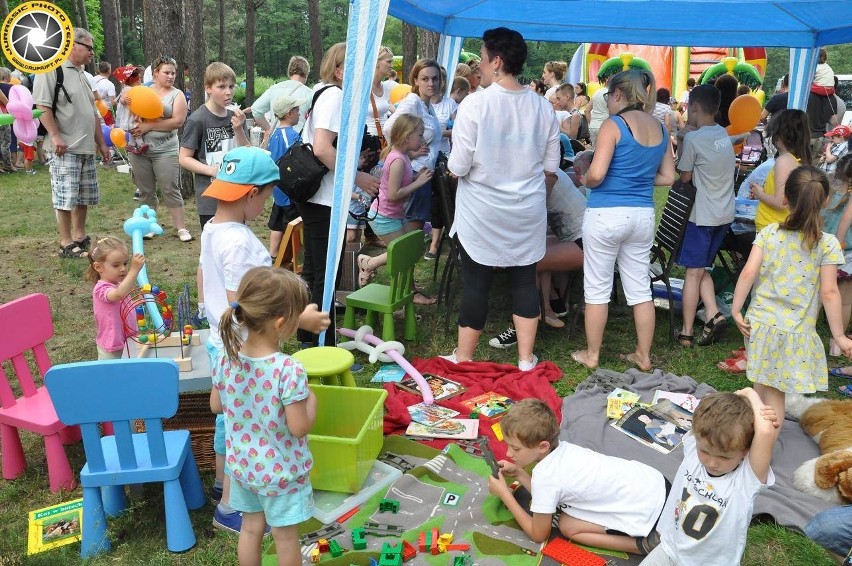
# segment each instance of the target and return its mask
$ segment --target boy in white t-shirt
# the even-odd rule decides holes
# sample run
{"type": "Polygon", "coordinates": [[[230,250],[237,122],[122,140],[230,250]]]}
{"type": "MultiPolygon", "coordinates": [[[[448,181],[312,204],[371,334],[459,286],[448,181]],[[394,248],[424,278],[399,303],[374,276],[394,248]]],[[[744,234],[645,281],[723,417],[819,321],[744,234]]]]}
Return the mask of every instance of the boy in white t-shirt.
{"type": "Polygon", "coordinates": [[[773,445],[777,436],[777,416],[772,408],[764,404],[753,389],[747,388],[734,393],[728,392],[713,393],[703,398],[694,414],[692,431],[684,437],[684,458],[678,470],[659,522],[660,543],[641,564],[645,566],[728,566],[740,563],[746,541],[747,530],[752,516],[754,497],[775,483],[775,477],[770,467],[773,445]]]}
{"type": "Polygon", "coordinates": [[[526,534],[535,542],[543,542],[550,537],[553,515],[560,511],[558,523],[560,532],[577,543],[638,554],[648,554],[660,540],[654,529],[666,499],[666,481],[660,472],[642,463],[604,455],[570,443],[559,441],[559,427],[555,414],[543,401],[529,398],[514,404],[501,421],[501,427],[508,449],[507,454],[514,462],[501,460],[499,478],[489,477],[489,491],[502,500],[526,534]],[[520,505],[503,476],[514,476],[531,494],[530,514],[520,505]],[[537,463],[531,474],[524,469],[533,462],[537,463]]]}

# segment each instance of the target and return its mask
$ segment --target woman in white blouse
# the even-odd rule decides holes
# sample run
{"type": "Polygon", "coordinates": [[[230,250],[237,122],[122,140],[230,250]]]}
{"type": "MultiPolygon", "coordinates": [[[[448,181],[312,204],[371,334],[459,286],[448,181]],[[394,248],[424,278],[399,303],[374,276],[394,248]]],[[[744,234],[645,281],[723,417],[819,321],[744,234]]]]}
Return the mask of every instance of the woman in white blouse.
{"type": "Polygon", "coordinates": [[[453,129],[453,149],[448,162],[448,169],[459,178],[453,233],[457,239],[461,261],[463,288],[458,323],[458,344],[456,350],[444,359],[454,362],[470,361],[487,317],[487,305],[494,267],[506,268],[511,290],[513,317],[518,340],[519,369],[530,370],[538,363],[533,351],[540,310],[536,288],[536,263],[544,256],[546,236],[546,184],[553,185],[560,158],[559,126],[550,103],[518,82],[516,77],[521,71],[527,56],[526,42],[518,32],[502,27],[485,31],[483,38],[481,69],[484,90],[463,100],[459,107],[453,129]]]}

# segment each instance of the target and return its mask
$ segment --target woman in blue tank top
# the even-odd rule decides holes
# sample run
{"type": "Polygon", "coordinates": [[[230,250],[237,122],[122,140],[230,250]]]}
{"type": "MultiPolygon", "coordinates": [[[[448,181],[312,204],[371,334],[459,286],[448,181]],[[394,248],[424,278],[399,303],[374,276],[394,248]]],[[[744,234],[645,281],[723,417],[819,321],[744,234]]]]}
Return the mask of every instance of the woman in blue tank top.
{"type": "Polygon", "coordinates": [[[573,352],[572,359],[592,369],[597,368],[613,283],[616,260],[628,306],[632,306],[637,334],[637,349],[622,358],[644,370],[651,370],[650,349],[655,327],[655,314],[651,295],[649,266],[655,223],[653,192],[655,185],[670,185],[675,179],[675,170],[669,138],[664,126],[650,114],[655,105],[656,89],[653,76],[646,71],[630,70],[615,75],[608,83],[608,91],[605,96],[610,116],[602,125],[597,140],[594,157],[584,181],[589,191],[583,229],[584,259],[585,326],[588,349],[573,352]]]}

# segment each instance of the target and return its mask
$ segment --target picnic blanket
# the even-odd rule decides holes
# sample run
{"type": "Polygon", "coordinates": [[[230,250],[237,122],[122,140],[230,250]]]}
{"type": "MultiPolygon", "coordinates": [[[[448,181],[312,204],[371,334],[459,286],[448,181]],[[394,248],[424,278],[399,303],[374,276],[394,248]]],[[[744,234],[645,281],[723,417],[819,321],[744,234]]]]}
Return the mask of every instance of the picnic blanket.
{"type": "MultiPolygon", "coordinates": [[[[631,369],[624,374],[610,370],[598,369],[590,378],[577,386],[575,394],[562,400],[562,412],[561,439],[606,454],[645,463],[657,469],[672,481],[683,456],[682,447],[668,454],[663,454],[642,445],[611,427],[605,415],[606,397],[616,386],[641,394],[641,402],[651,402],[654,391],[659,389],[676,392],[690,393],[700,398],[714,390],[710,385],[698,383],[690,377],[682,377],[656,370],[650,374],[631,369]]],[[[786,419],[773,453],[772,467],[777,480],[773,487],[756,497],[753,515],[770,515],[777,523],[786,527],[801,530],[816,513],[829,508],[831,504],[801,492],[793,487],[792,474],[805,461],[819,456],[819,448],[802,430],[798,422],[786,419]]]]}
{"type": "MultiPolygon", "coordinates": [[[[469,411],[459,402],[490,391],[497,392],[515,400],[532,397],[544,400],[561,419],[561,400],[550,383],[562,378],[562,372],[553,362],[541,362],[533,370],[522,372],[514,365],[486,362],[466,362],[455,364],[438,357],[423,359],[418,357],[411,363],[418,371],[442,376],[462,384],[467,390],[451,398],[442,400],[438,404],[460,412],[459,418],[467,418],[469,411]]],[[[391,382],[384,385],[388,393],[385,403],[384,433],[403,435],[411,420],[407,407],[422,402],[421,396],[401,390],[391,382]]],[[[498,442],[491,427],[494,421],[480,416],[480,435],[488,436],[490,446],[497,459],[505,458],[506,448],[505,443],[498,442]]],[[[433,440],[425,443],[442,450],[449,440],[433,440]]]]}

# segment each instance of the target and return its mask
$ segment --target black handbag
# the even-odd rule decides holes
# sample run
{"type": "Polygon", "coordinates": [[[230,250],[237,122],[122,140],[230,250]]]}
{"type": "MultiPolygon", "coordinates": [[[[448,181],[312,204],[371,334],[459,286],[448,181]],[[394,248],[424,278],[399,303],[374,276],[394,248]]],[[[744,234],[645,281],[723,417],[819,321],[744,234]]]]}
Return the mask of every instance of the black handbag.
{"type": "MultiPolygon", "coordinates": [[[[304,142],[299,138],[292,144],[288,150],[277,162],[280,178],[278,185],[291,200],[296,203],[305,203],[316,194],[325,175],[329,170],[314,154],[312,145],[304,142]]],[[[326,90],[336,85],[331,85],[321,89],[314,95],[308,115],[308,119],[319,96],[326,90]]]]}

